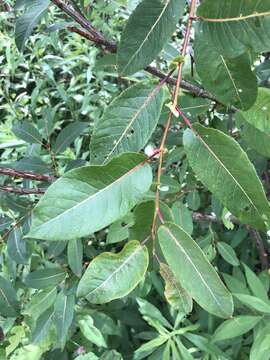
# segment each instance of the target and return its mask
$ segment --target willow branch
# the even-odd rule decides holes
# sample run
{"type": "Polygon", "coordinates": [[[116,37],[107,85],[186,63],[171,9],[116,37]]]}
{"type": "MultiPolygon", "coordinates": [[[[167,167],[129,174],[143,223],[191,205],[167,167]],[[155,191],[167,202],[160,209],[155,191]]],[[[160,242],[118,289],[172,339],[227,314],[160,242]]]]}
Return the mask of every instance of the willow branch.
{"type": "MultiPolygon", "coordinates": [[[[94,28],[90,22],[71,5],[66,3],[61,0],[50,0],[67,15],[73,19],[76,23],[80,25],[83,29],[81,29],[75,26],[71,26],[67,27],[68,30],[78,34],[83,37],[92,42],[96,45],[105,49],[112,53],[117,53],[117,44],[113,42],[107,40],[98,30],[94,28]]],[[[184,80],[181,80],[181,88],[191,93],[197,97],[206,98],[212,101],[218,102],[216,98],[212,94],[205,90],[184,80]]],[[[150,74],[161,79],[165,79],[167,75],[155,67],[151,66],[147,66],[144,70],[150,74]]],[[[169,77],[166,79],[166,83],[175,86],[177,82],[175,78],[169,77]]]]}
{"type": "Polygon", "coordinates": [[[10,168],[0,167],[0,175],[4,175],[17,178],[21,178],[26,179],[38,181],[53,182],[55,179],[55,177],[48,175],[39,174],[31,172],[24,171],[20,171],[10,168]]]}
{"type": "Polygon", "coordinates": [[[9,193],[13,193],[19,195],[28,195],[33,194],[40,195],[45,193],[46,189],[37,188],[33,188],[29,189],[17,187],[7,186],[0,186],[0,191],[9,193]]]}
{"type": "Polygon", "coordinates": [[[255,240],[256,247],[259,254],[262,270],[269,269],[268,253],[267,252],[264,245],[263,240],[260,235],[260,233],[256,230],[248,226],[247,228],[251,237],[255,240]]]}

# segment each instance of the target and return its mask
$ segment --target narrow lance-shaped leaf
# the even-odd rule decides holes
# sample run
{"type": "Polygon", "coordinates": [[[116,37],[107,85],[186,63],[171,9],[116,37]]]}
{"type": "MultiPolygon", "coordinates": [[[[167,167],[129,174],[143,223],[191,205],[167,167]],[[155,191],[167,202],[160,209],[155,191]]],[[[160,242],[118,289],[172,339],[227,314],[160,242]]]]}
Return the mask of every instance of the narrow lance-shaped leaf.
{"type": "Polygon", "coordinates": [[[31,143],[35,143],[42,144],[42,137],[38,130],[30,122],[26,121],[18,121],[13,124],[12,128],[12,132],[19,138],[31,144],[31,143]]]}
{"type": "Polygon", "coordinates": [[[25,241],[22,237],[21,229],[17,227],[15,227],[10,233],[8,238],[7,247],[8,253],[11,259],[15,261],[18,264],[27,264],[29,259],[30,253],[27,248],[26,242],[25,241]]]}
{"type": "Polygon", "coordinates": [[[43,269],[37,270],[28,274],[24,280],[24,283],[29,287],[37,289],[47,288],[48,287],[59,284],[61,282],[65,279],[66,275],[65,271],[64,271],[60,268],[49,268],[47,269],[43,269]]]}
{"type": "Polygon", "coordinates": [[[32,0],[30,7],[26,10],[24,14],[19,17],[16,22],[15,35],[15,39],[17,47],[21,52],[24,49],[25,43],[31,34],[34,28],[45,13],[50,3],[50,0],[32,0]]]}
{"type": "Polygon", "coordinates": [[[147,269],[149,260],[148,252],[146,247],[137,241],[129,241],[119,254],[105,252],[98,256],[91,262],[79,283],[77,295],[81,297],[85,297],[89,302],[96,304],[102,304],[125,296],[133,290],[143,278],[147,269]]]}
{"type": "Polygon", "coordinates": [[[268,0],[255,1],[237,0],[218,0],[214,1],[210,0],[204,0],[197,11],[197,15],[200,19],[199,31],[207,32],[207,36],[211,41],[208,46],[212,44],[219,49],[220,52],[232,58],[252,49],[256,54],[270,50],[270,4],[268,0]]]}
{"type": "Polygon", "coordinates": [[[91,162],[94,164],[100,164],[106,162],[113,157],[120,153],[132,151],[139,151],[144,147],[151,136],[158,122],[164,99],[164,90],[159,88],[155,85],[149,85],[139,83],[129,88],[120,94],[106,109],[102,117],[95,123],[92,137],[90,147],[91,162]]]}
{"type": "Polygon", "coordinates": [[[10,282],[1,276],[0,277],[0,314],[4,316],[11,317],[17,317],[18,303],[16,292],[14,288],[10,282]]]}
{"type": "Polygon", "coordinates": [[[33,344],[37,344],[45,340],[49,333],[52,324],[54,312],[54,308],[52,307],[51,307],[42,314],[40,316],[37,320],[36,322],[36,326],[33,332],[32,337],[32,342],[33,344]]]}
{"type": "Polygon", "coordinates": [[[129,75],[141,70],[152,62],[166,44],[166,43],[175,30],[177,23],[185,8],[185,2],[182,0],[143,0],[137,7],[130,17],[121,37],[120,43],[117,56],[117,60],[118,70],[121,75],[129,75]]]}
{"type": "Polygon", "coordinates": [[[175,277],[169,267],[165,264],[161,263],[160,266],[160,272],[165,282],[165,296],[170,305],[175,308],[179,311],[187,314],[192,311],[192,304],[193,306],[192,298],[187,292],[181,285],[179,281],[175,277]]]}
{"type": "Polygon", "coordinates": [[[224,285],[213,267],[209,262],[203,252],[193,239],[182,229],[174,223],[166,223],[158,229],[158,237],[161,248],[165,258],[176,279],[180,282],[185,289],[199,305],[209,312],[215,315],[223,318],[227,318],[231,316],[233,312],[233,303],[231,295],[224,285]]]}
{"type": "Polygon", "coordinates": [[[74,239],[70,241],[69,240],[67,252],[68,256],[68,263],[70,267],[74,274],[80,277],[82,272],[83,248],[82,242],[81,239],[74,239]]]}
{"type": "Polygon", "coordinates": [[[150,165],[146,163],[146,157],[140,154],[126,153],[114,159],[105,166],[88,166],[72,170],[68,172],[61,178],[51,185],[34,210],[32,227],[28,236],[33,238],[56,241],[57,240],[68,240],[89,235],[107,226],[118,219],[124,216],[128,211],[132,209],[148,190],[152,182],[152,173],[150,165]]]}
{"type": "Polygon", "coordinates": [[[226,261],[233,266],[239,266],[240,264],[235,252],[233,248],[228,244],[224,242],[218,242],[217,244],[217,248],[220,254],[223,258],[226,261]]]}
{"type": "Polygon", "coordinates": [[[265,223],[269,217],[270,212],[270,208],[261,183],[252,164],[245,153],[234,139],[217,130],[204,127],[196,123],[193,127],[195,131],[185,130],[183,141],[190,165],[201,181],[223,204],[232,214],[239,218],[242,223],[249,224],[259,229],[265,229],[265,223]]]}
{"type": "Polygon", "coordinates": [[[225,321],[215,330],[214,337],[214,341],[222,341],[242,335],[246,333],[255,327],[255,325],[263,318],[259,316],[257,316],[241,315],[225,321]]]}
{"type": "Polygon", "coordinates": [[[53,150],[56,154],[64,151],[88,126],[88,123],[84,122],[73,122],[61,130],[56,139],[55,143],[53,147],[53,150]]]}
{"type": "Polygon", "coordinates": [[[57,331],[57,336],[60,343],[62,349],[64,348],[66,341],[69,329],[72,323],[73,318],[74,314],[75,298],[73,294],[68,294],[68,295],[62,292],[60,292],[57,297],[54,307],[54,315],[55,323],[57,331]]]}

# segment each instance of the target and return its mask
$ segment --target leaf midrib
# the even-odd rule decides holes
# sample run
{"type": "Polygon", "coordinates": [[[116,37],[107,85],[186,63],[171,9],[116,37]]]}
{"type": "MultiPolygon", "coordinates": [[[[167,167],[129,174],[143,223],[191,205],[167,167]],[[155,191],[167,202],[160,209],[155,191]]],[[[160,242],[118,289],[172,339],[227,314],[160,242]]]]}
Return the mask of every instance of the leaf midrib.
{"type": "MultiPolygon", "coordinates": [[[[202,281],[205,286],[206,290],[207,288],[209,292],[214,301],[217,305],[223,315],[224,314],[227,316],[227,315],[228,314],[224,313],[222,304],[221,305],[217,299],[216,299],[215,295],[211,289],[208,285],[204,278],[193,262],[192,260],[181,245],[177,240],[168,227],[164,226],[163,227],[171,237],[175,243],[180,249],[180,250],[186,257],[189,262],[192,266],[199,277],[202,281]]],[[[183,229],[182,231],[188,236],[189,236],[183,229]]]]}

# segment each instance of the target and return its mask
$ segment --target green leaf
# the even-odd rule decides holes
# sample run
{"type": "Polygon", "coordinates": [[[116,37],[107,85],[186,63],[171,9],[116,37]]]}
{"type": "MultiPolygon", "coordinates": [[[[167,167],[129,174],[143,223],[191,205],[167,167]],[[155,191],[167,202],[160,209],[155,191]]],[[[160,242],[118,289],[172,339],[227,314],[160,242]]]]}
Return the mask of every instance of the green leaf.
{"type": "Polygon", "coordinates": [[[42,144],[42,137],[38,130],[30,123],[27,121],[18,121],[13,124],[12,128],[12,132],[19,138],[31,144],[32,143],[42,144]]]}
{"type": "Polygon", "coordinates": [[[185,6],[185,2],[182,0],[143,0],[137,7],[130,17],[126,26],[122,34],[118,50],[117,59],[118,70],[121,75],[130,75],[142,69],[151,63],[155,59],[167,42],[175,30],[176,25],[183,13],[185,6]]]}
{"type": "Polygon", "coordinates": [[[266,157],[270,158],[270,134],[268,134],[262,131],[257,129],[257,128],[246,121],[241,113],[237,113],[236,116],[236,122],[237,126],[241,131],[241,136],[245,143],[252,149],[253,149],[260,154],[266,157]]]}
{"type": "Polygon", "coordinates": [[[254,105],[247,111],[241,111],[237,117],[241,116],[243,118],[251,125],[270,136],[270,90],[265,88],[259,88],[258,96],[256,101],[254,105]]]}
{"type": "Polygon", "coordinates": [[[96,304],[102,304],[125,296],[133,290],[144,277],[148,266],[149,258],[147,248],[143,246],[137,241],[129,241],[122,250],[122,251],[117,254],[105,252],[98,256],[91,262],[79,283],[77,293],[78,297],[85,297],[90,302],[96,304]]]}
{"type": "Polygon", "coordinates": [[[60,132],[57,137],[54,145],[52,149],[53,150],[55,154],[63,152],[89,125],[85,122],[78,122],[78,121],[70,124],[63,128],[60,132]]]}
{"type": "Polygon", "coordinates": [[[24,239],[22,238],[21,229],[17,227],[15,227],[10,233],[8,237],[7,246],[8,253],[11,259],[15,261],[18,264],[27,264],[30,256],[30,253],[28,249],[27,250],[27,245],[24,239]]]}
{"type": "Polygon", "coordinates": [[[162,328],[164,334],[164,327],[169,329],[173,329],[171,325],[168,321],[162,314],[159,309],[152,304],[146,300],[138,297],[137,302],[139,306],[139,310],[142,315],[144,320],[151,326],[155,327],[158,331],[160,327],[161,328],[162,328]]]}
{"type": "Polygon", "coordinates": [[[74,314],[75,298],[73,294],[66,295],[64,292],[60,292],[57,297],[54,307],[54,319],[56,327],[57,332],[57,336],[61,346],[62,351],[65,345],[69,329],[72,323],[74,314]]]}
{"type": "Polygon", "coordinates": [[[215,331],[213,341],[222,341],[236,337],[242,335],[246,333],[255,327],[258,322],[263,318],[259,316],[249,316],[243,315],[241,316],[237,316],[231,319],[224,321],[215,331]]]}
{"type": "Polygon", "coordinates": [[[233,266],[239,266],[240,264],[235,252],[233,248],[228,244],[224,242],[218,242],[217,244],[217,248],[219,253],[225,261],[226,261],[233,266]]]}
{"type": "Polygon", "coordinates": [[[107,347],[105,340],[103,336],[99,330],[94,325],[93,319],[92,319],[90,315],[84,315],[78,322],[78,324],[83,335],[91,342],[99,347],[107,347]]]}
{"type": "Polygon", "coordinates": [[[169,304],[175,309],[186,314],[191,313],[193,304],[192,298],[176,279],[169,267],[165,264],[161,263],[160,266],[160,272],[165,282],[165,292],[164,294],[169,304]]]}
{"type": "Polygon", "coordinates": [[[57,290],[55,285],[53,288],[49,288],[41,291],[37,293],[31,298],[30,302],[27,307],[25,311],[24,309],[24,314],[25,314],[35,319],[39,317],[40,315],[54,304],[57,294],[57,290]]]}
{"type": "Polygon", "coordinates": [[[168,337],[165,335],[161,335],[157,337],[142,345],[135,351],[133,359],[135,360],[139,360],[145,358],[152,353],[153,353],[154,350],[158,348],[167,341],[168,341],[168,337]]]}
{"type": "Polygon", "coordinates": [[[257,94],[257,80],[255,74],[252,72],[250,60],[248,54],[244,54],[232,59],[226,57],[210,44],[209,46],[209,33],[198,31],[195,44],[195,53],[196,69],[202,81],[204,87],[216,97],[220,102],[229,106],[233,105],[244,110],[250,108],[256,100],[257,94]]]}
{"type": "Polygon", "coordinates": [[[177,225],[170,223],[166,223],[158,229],[158,237],[161,248],[165,258],[175,277],[182,285],[199,305],[209,312],[217,316],[225,318],[230,317],[233,311],[233,303],[231,295],[221,281],[213,267],[209,262],[203,252],[193,239],[182,229],[177,225]]]}
{"type": "Polygon", "coordinates": [[[6,317],[16,317],[17,315],[17,310],[19,306],[15,289],[14,288],[10,282],[1,276],[0,277],[0,314],[6,317]]]}
{"type": "Polygon", "coordinates": [[[152,174],[151,167],[146,162],[146,158],[140,154],[126,153],[114,159],[108,164],[104,166],[88,166],[72,170],[68,172],[61,178],[51,185],[36,207],[33,212],[33,223],[28,237],[53,241],[60,240],[68,240],[89,235],[107,226],[118,219],[124,216],[128,211],[132,209],[148,190],[152,181],[152,174]],[[86,218],[91,219],[91,221],[85,221],[86,218]]]}
{"type": "Polygon", "coordinates": [[[35,346],[36,345],[45,340],[47,337],[49,333],[52,323],[54,312],[53,306],[47,310],[37,319],[35,328],[32,335],[32,342],[35,346]]]}
{"type": "Polygon", "coordinates": [[[69,240],[67,252],[68,256],[68,262],[69,266],[73,272],[76,276],[81,277],[82,269],[83,263],[82,265],[83,257],[83,250],[82,241],[79,239],[74,239],[70,241],[69,240]]]}
{"type": "Polygon", "coordinates": [[[198,9],[197,14],[200,18],[200,23],[199,30],[206,33],[211,42],[206,45],[210,46],[213,45],[220,50],[223,54],[233,58],[238,56],[251,49],[256,53],[264,52],[270,50],[270,23],[269,19],[270,13],[270,6],[268,0],[256,1],[250,1],[242,0],[238,1],[232,0],[205,0],[198,9]]]}
{"type": "Polygon", "coordinates": [[[270,344],[270,329],[269,322],[265,327],[261,328],[257,333],[254,341],[251,348],[249,360],[269,360],[270,344]]]}
{"type": "Polygon", "coordinates": [[[26,40],[28,39],[32,32],[34,28],[46,12],[50,2],[49,0],[32,0],[31,4],[24,14],[19,17],[16,21],[15,34],[15,39],[16,45],[19,51],[23,51],[25,44],[26,40]]]}
{"type": "Polygon", "coordinates": [[[45,351],[45,350],[38,346],[31,344],[18,348],[20,349],[15,350],[15,352],[11,355],[9,360],[40,360],[42,355],[45,351]]]}
{"type": "Polygon", "coordinates": [[[255,274],[247,265],[243,264],[247,281],[248,285],[252,292],[254,296],[258,297],[259,298],[265,302],[268,302],[269,300],[267,292],[262,282],[261,281],[255,274]]]}
{"type": "Polygon", "coordinates": [[[189,162],[194,171],[205,186],[222,202],[224,206],[244,224],[248,224],[259,229],[265,229],[265,222],[269,216],[269,205],[267,200],[261,183],[252,164],[245,153],[234,139],[217,130],[203,127],[202,125],[194,124],[194,133],[190,130],[185,130],[183,142],[189,162]]]}
{"type": "Polygon", "coordinates": [[[121,354],[114,350],[109,350],[102,354],[102,357],[101,355],[100,360],[123,360],[123,358],[121,354]]]}
{"type": "Polygon", "coordinates": [[[243,294],[233,294],[238,300],[248,307],[262,313],[270,314],[270,301],[266,302],[257,297],[249,295],[243,294]]]}
{"type": "Polygon", "coordinates": [[[110,159],[120,153],[132,151],[136,152],[142,149],[147,143],[157,125],[164,100],[164,90],[156,87],[150,84],[147,85],[139,83],[129,88],[123,92],[116,98],[112,102],[105,110],[103,116],[95,123],[92,137],[90,147],[91,163],[96,164],[105,163],[110,159]]]}
{"type": "Polygon", "coordinates": [[[196,190],[189,192],[186,199],[188,207],[193,210],[195,211],[199,209],[200,207],[200,196],[198,191],[196,190]]]}
{"type": "Polygon", "coordinates": [[[60,283],[65,279],[66,275],[66,273],[60,268],[48,268],[46,269],[37,270],[35,271],[30,273],[25,277],[24,282],[27,286],[33,288],[37,289],[41,289],[49,287],[56,285],[60,283]]]}

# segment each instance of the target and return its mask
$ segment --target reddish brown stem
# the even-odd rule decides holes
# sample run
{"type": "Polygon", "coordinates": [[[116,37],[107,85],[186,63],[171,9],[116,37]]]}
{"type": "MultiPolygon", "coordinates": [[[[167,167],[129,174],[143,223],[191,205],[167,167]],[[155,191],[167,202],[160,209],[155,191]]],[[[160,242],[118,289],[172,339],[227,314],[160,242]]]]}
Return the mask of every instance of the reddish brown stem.
{"type": "Polygon", "coordinates": [[[55,179],[55,177],[48,175],[39,174],[31,172],[25,171],[20,171],[10,168],[0,167],[0,174],[16,178],[21,178],[38,181],[53,182],[55,179]]]}
{"type": "Polygon", "coordinates": [[[12,193],[20,195],[28,195],[33,194],[40,195],[45,193],[46,189],[37,188],[33,188],[29,189],[17,187],[7,186],[0,186],[0,191],[5,192],[12,193]]]}

